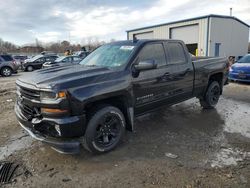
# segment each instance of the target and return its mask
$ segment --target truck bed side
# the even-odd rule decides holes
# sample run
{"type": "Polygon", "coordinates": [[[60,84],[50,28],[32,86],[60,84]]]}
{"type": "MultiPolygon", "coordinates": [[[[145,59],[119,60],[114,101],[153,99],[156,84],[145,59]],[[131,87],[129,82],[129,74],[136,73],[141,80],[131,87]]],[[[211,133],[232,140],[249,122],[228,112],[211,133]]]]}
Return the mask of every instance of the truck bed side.
{"type": "Polygon", "coordinates": [[[202,96],[205,91],[208,85],[210,77],[213,76],[218,76],[221,81],[221,85],[222,87],[225,83],[227,79],[228,69],[228,62],[226,58],[217,57],[213,58],[209,57],[210,58],[203,58],[196,60],[192,62],[195,71],[194,82],[194,95],[197,96],[202,96]]]}

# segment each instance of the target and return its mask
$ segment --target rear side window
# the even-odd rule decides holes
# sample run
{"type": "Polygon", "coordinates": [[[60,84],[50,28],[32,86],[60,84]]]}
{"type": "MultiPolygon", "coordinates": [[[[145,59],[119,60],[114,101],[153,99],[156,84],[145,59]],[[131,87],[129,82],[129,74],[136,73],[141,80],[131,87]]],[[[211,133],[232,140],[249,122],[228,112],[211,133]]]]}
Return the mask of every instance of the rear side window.
{"type": "Polygon", "coordinates": [[[166,44],[166,47],[168,55],[168,63],[173,64],[184,63],[188,62],[186,61],[185,52],[182,45],[180,43],[174,42],[170,42],[166,44]]]}
{"type": "Polygon", "coordinates": [[[39,63],[43,63],[45,60],[46,59],[42,57],[42,58],[37,59],[35,62],[39,63]]]}
{"type": "Polygon", "coordinates": [[[161,44],[146,44],[148,45],[144,46],[139,55],[139,57],[140,61],[153,60],[155,60],[158,66],[161,66],[166,65],[165,53],[164,52],[163,45],[161,44]]]}
{"type": "Polygon", "coordinates": [[[9,55],[1,55],[2,58],[6,61],[13,61],[13,58],[9,55]]]}

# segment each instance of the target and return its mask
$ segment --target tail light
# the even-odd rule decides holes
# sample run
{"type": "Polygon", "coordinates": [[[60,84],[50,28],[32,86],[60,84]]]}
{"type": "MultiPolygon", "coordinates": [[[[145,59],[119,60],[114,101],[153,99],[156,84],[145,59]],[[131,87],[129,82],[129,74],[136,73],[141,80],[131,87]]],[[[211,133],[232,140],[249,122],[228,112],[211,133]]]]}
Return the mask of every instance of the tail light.
{"type": "Polygon", "coordinates": [[[17,64],[15,60],[12,61],[12,62],[15,66],[17,64]]]}

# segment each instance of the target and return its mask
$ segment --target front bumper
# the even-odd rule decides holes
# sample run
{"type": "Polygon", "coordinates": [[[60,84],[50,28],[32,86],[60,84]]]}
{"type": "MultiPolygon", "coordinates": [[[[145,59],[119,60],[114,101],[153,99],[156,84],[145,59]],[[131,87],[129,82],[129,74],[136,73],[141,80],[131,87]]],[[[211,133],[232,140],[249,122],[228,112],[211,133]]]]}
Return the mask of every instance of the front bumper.
{"type": "Polygon", "coordinates": [[[244,74],[244,77],[243,77],[238,73],[231,72],[230,74],[229,72],[229,77],[228,75],[229,80],[237,81],[246,82],[250,82],[250,74],[244,74]]]}
{"type": "Polygon", "coordinates": [[[68,154],[72,154],[79,153],[80,150],[80,146],[83,134],[84,134],[85,116],[81,116],[63,117],[59,119],[44,118],[40,119],[34,118],[30,121],[26,119],[24,115],[18,105],[16,103],[15,108],[15,112],[19,123],[29,134],[31,136],[35,139],[45,143],[49,145],[58,152],[68,154]],[[51,131],[53,129],[49,129],[41,131],[41,127],[47,127],[54,128],[55,124],[59,127],[60,131],[59,132],[54,129],[51,131]],[[57,135],[51,136],[52,132],[57,135]],[[51,132],[45,132],[50,130],[51,132]]]}

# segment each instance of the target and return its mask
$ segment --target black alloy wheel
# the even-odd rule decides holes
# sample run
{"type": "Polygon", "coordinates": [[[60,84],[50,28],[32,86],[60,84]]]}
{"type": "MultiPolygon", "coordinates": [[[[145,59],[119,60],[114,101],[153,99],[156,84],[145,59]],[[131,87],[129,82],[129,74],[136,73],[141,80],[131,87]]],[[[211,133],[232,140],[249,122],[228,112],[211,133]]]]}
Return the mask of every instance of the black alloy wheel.
{"type": "Polygon", "coordinates": [[[83,143],[85,148],[90,151],[94,153],[102,153],[107,152],[113,149],[118,145],[122,138],[124,134],[125,130],[125,119],[123,113],[117,108],[113,106],[110,106],[106,105],[101,107],[100,107],[95,110],[89,120],[86,131],[85,132],[84,141],[83,143]]]}

